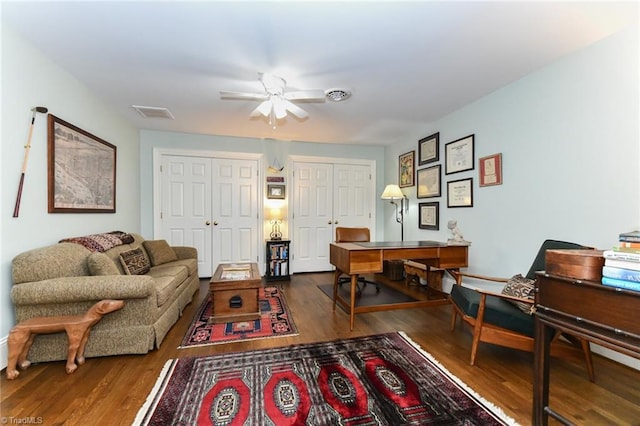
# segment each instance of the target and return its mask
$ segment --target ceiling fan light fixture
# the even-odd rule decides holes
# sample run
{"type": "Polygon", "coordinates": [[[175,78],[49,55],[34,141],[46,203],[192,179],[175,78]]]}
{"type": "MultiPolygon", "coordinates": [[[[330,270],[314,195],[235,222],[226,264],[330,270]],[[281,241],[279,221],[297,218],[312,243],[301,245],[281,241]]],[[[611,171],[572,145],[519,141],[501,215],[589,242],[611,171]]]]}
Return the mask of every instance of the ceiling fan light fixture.
{"type": "Polygon", "coordinates": [[[325,95],[327,99],[333,102],[340,102],[345,100],[351,97],[351,93],[349,90],[343,89],[335,88],[333,89],[329,89],[325,91],[325,95]]]}

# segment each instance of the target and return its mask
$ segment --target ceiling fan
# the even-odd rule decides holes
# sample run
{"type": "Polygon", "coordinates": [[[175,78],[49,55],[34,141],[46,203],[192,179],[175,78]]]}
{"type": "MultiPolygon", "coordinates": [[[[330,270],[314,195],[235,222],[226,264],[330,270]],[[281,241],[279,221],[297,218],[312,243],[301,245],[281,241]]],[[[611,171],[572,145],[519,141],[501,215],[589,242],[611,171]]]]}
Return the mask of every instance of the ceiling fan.
{"type": "Polygon", "coordinates": [[[325,102],[326,97],[325,91],[320,89],[293,91],[285,91],[286,86],[286,82],[283,78],[273,75],[265,73],[258,73],[259,79],[264,88],[264,93],[255,93],[224,91],[220,91],[221,99],[228,99],[255,100],[262,101],[251,113],[249,117],[257,117],[261,115],[269,118],[269,124],[275,128],[276,121],[285,118],[288,112],[301,119],[308,118],[308,113],[293,102],[325,102]]]}

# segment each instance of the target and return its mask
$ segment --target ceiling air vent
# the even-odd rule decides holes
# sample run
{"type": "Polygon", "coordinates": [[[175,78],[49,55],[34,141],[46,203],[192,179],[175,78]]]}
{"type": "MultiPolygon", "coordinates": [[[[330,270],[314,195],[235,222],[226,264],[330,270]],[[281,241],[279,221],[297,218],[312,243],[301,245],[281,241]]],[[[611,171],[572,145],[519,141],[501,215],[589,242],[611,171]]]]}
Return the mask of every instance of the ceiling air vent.
{"type": "Polygon", "coordinates": [[[326,98],[331,101],[335,102],[339,102],[343,101],[347,99],[351,96],[351,92],[347,90],[343,89],[330,89],[325,92],[325,94],[326,98]]]}
{"type": "Polygon", "coordinates": [[[172,114],[167,108],[159,107],[142,106],[136,105],[131,105],[142,117],[147,118],[162,118],[174,120],[174,117],[172,114]]]}

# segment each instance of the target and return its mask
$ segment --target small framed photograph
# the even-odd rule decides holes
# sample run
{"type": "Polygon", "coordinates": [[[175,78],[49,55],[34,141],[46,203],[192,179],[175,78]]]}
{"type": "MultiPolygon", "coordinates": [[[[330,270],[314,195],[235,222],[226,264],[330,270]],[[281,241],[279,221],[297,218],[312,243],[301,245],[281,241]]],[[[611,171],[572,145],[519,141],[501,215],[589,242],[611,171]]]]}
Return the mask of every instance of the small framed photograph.
{"type": "Polygon", "coordinates": [[[415,152],[416,151],[411,151],[406,153],[399,156],[399,187],[409,187],[414,186],[415,152]]]}
{"type": "Polygon", "coordinates": [[[81,129],[49,113],[48,120],[48,213],[116,213],[116,168],[117,148],[108,142],[81,129]]]}
{"type": "Polygon", "coordinates": [[[456,140],[445,145],[446,168],[445,173],[447,175],[474,169],[474,134],[473,134],[457,140],[456,140]]]}
{"type": "Polygon", "coordinates": [[[419,203],[419,228],[429,230],[439,230],[439,202],[428,202],[424,203],[419,203]]]}
{"type": "Polygon", "coordinates": [[[441,197],[441,165],[436,165],[431,167],[417,170],[417,198],[422,198],[441,197]]]}
{"type": "Polygon", "coordinates": [[[501,168],[502,162],[502,157],[501,153],[483,157],[479,159],[479,187],[497,185],[502,185],[502,172],[501,168]]]}
{"type": "Polygon", "coordinates": [[[435,162],[439,160],[439,132],[431,135],[424,138],[419,141],[419,165],[424,165],[430,163],[435,162]]]}
{"type": "Polygon", "coordinates": [[[447,207],[453,208],[458,207],[473,207],[473,178],[468,178],[448,182],[447,183],[447,207]]]}
{"type": "Polygon", "coordinates": [[[270,184],[268,185],[267,186],[267,198],[270,199],[285,199],[285,185],[280,185],[270,184]]]}

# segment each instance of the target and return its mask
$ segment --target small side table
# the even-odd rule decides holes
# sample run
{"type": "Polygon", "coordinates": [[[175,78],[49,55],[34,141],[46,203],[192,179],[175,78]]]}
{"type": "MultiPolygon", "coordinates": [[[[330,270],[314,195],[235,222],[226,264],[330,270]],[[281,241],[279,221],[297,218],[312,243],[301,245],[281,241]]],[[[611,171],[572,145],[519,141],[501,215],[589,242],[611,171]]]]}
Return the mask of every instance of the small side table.
{"type": "Polygon", "coordinates": [[[256,263],[245,263],[241,264],[219,264],[210,282],[210,295],[212,302],[212,315],[210,319],[211,323],[221,323],[256,320],[261,317],[259,301],[259,290],[262,286],[262,280],[256,263]]]}

